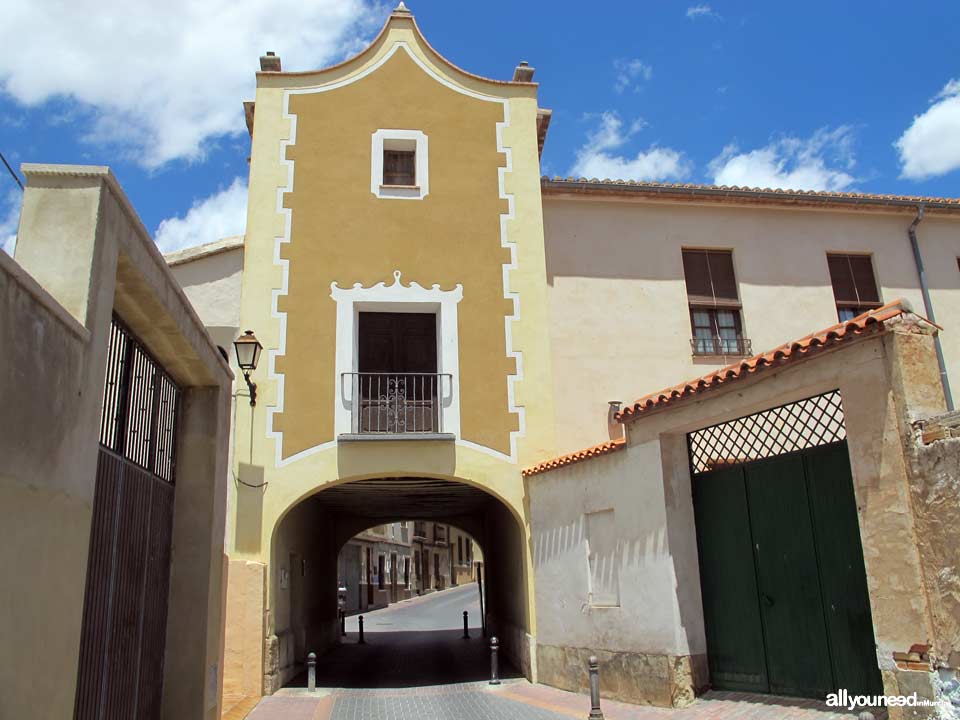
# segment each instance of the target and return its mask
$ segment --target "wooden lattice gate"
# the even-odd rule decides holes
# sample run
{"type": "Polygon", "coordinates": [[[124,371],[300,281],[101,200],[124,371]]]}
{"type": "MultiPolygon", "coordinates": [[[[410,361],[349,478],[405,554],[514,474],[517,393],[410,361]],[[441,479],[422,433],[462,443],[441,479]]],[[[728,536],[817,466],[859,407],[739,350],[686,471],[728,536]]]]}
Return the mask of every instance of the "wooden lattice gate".
{"type": "Polygon", "coordinates": [[[179,391],[173,381],[117,318],[111,329],[105,385],[94,505],[88,560],[75,712],[75,720],[106,720],[135,718],[149,720],[160,716],[174,502],[174,468],[179,391]]]}

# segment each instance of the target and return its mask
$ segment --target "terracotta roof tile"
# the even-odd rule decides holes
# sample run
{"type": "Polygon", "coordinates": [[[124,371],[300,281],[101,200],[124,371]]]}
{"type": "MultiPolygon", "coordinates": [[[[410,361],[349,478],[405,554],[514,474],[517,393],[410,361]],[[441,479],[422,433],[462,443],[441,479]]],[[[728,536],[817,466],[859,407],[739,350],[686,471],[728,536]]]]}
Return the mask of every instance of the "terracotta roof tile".
{"type": "Polygon", "coordinates": [[[536,465],[523,470],[522,475],[526,477],[589,459],[612,453],[625,448],[625,440],[620,439],[602,443],[585,449],[542,462],[536,465]]]}
{"type": "MultiPolygon", "coordinates": [[[[765,369],[782,366],[838,344],[882,329],[885,321],[906,314],[913,314],[909,304],[899,299],[878,308],[800,339],[725,367],[707,375],[645,396],[624,408],[616,417],[621,422],[628,422],[644,412],[659,409],[683,399],[748,377],[765,369]]],[[[933,326],[940,327],[923,320],[933,326]]]]}
{"type": "Polygon", "coordinates": [[[624,190],[645,191],[656,194],[695,195],[699,193],[722,196],[770,200],[774,201],[861,202],[865,204],[913,204],[925,204],[934,207],[955,209],[960,210],[960,198],[955,198],[829,191],[802,190],[737,186],[724,186],[690,183],[678,183],[573,177],[553,177],[543,176],[540,182],[545,189],[610,190],[624,190]]]}

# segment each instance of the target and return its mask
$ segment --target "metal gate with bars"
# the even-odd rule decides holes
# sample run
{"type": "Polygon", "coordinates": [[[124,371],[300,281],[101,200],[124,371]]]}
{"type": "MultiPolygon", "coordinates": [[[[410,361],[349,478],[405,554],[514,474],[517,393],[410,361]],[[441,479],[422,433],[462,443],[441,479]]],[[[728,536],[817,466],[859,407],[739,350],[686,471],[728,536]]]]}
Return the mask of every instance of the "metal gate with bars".
{"type": "Polygon", "coordinates": [[[174,503],[175,456],[179,394],[176,384],[117,317],[111,327],[103,400],[94,505],[88,559],[75,712],[75,720],[151,719],[160,717],[174,503]]]}
{"type": "Polygon", "coordinates": [[[708,660],[713,688],[824,698],[827,693],[843,687],[853,694],[876,694],[881,687],[840,393],[834,391],[692,432],[688,437],[708,660]]]}

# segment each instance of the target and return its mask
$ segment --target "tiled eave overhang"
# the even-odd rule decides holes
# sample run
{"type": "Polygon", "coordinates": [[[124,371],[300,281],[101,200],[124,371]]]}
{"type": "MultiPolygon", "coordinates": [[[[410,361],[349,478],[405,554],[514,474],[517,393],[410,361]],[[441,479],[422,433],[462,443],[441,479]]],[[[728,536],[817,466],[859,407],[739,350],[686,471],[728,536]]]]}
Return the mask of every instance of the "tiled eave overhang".
{"type": "Polygon", "coordinates": [[[922,205],[928,210],[960,214],[960,198],[951,198],[822,191],[806,191],[691,184],[644,182],[621,180],[547,177],[541,177],[541,188],[543,196],[580,196],[600,199],[614,197],[674,201],[689,201],[738,204],[758,204],[803,207],[824,207],[899,210],[913,210],[922,205]]]}

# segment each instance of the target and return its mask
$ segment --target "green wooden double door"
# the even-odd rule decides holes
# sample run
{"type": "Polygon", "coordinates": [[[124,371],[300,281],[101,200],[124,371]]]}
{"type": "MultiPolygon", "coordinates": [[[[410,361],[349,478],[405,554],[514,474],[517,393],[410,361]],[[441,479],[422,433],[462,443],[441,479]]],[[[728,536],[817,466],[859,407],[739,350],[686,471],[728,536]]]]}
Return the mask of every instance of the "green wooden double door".
{"type": "Polygon", "coordinates": [[[880,693],[881,687],[847,445],[845,441],[693,476],[693,489],[709,667],[713,688],[819,698],[841,687],[857,693],[880,693]]]}

